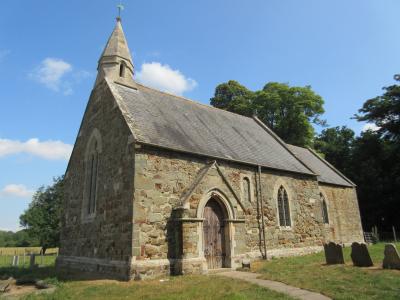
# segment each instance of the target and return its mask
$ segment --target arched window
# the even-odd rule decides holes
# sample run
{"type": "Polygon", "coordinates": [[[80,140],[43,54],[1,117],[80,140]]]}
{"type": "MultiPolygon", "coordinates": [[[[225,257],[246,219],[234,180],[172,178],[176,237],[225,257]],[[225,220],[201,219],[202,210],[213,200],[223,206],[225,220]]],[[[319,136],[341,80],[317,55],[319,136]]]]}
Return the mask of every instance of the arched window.
{"type": "Polygon", "coordinates": [[[242,183],[242,189],[243,187],[242,193],[243,197],[243,201],[246,201],[251,202],[251,186],[250,179],[248,177],[244,177],[242,183]]]}
{"type": "Polygon", "coordinates": [[[321,192],[320,194],[321,203],[322,213],[322,217],[323,223],[328,224],[329,224],[329,222],[328,211],[326,202],[325,198],[321,192]]]}
{"type": "Polygon", "coordinates": [[[85,159],[85,172],[86,176],[85,181],[85,195],[83,211],[83,216],[89,216],[94,215],[96,210],[97,192],[98,173],[99,165],[99,153],[101,153],[101,144],[100,133],[95,129],[92,135],[89,140],[86,152],[85,159]]]}
{"type": "Polygon", "coordinates": [[[284,187],[282,186],[281,186],[278,191],[277,200],[278,203],[279,221],[280,226],[285,227],[289,227],[291,226],[291,222],[289,204],[288,196],[286,191],[284,187]]]}
{"type": "Polygon", "coordinates": [[[121,77],[125,77],[125,65],[122,61],[120,64],[119,75],[121,77]]]}

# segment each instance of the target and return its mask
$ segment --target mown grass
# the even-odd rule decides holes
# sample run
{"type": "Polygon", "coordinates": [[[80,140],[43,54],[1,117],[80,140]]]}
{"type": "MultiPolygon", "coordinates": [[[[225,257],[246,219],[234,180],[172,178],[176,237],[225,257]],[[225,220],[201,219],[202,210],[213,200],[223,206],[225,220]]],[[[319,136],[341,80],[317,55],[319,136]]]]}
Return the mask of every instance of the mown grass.
{"type": "Polygon", "coordinates": [[[121,299],[129,299],[182,300],[186,299],[195,300],[227,299],[239,300],[252,299],[259,300],[264,299],[293,300],[293,298],[241,281],[234,280],[213,275],[207,276],[202,275],[192,276],[180,276],[154,280],[134,282],[122,282],[111,280],[75,280],[67,277],[63,279],[57,276],[54,266],[48,266],[32,269],[26,268],[0,267],[0,277],[7,278],[11,276],[17,279],[21,278],[40,279],[57,287],[55,291],[51,294],[35,294],[25,295],[22,299],[36,300],[41,299],[100,299],[114,300],[121,299]]]}
{"type": "MultiPolygon", "coordinates": [[[[263,274],[262,278],[279,281],[302,288],[322,293],[334,299],[400,299],[400,271],[396,270],[382,270],[381,266],[383,258],[384,244],[379,244],[368,247],[375,267],[370,268],[365,268],[353,267],[350,256],[351,250],[350,246],[344,249],[344,254],[346,265],[325,265],[324,252],[300,257],[294,257],[253,263],[252,270],[263,274]]],[[[398,243],[396,248],[400,249],[400,243],[398,243]]]]}

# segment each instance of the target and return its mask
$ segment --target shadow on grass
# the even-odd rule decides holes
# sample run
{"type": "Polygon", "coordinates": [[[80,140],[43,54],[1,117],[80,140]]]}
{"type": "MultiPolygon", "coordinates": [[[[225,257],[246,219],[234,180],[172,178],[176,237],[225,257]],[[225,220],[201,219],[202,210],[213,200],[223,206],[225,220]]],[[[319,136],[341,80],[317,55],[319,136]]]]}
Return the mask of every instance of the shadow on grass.
{"type": "Polygon", "coordinates": [[[104,275],[95,275],[91,273],[79,272],[59,272],[54,265],[52,266],[45,266],[33,268],[25,267],[0,267],[0,280],[5,280],[11,277],[15,279],[24,281],[29,280],[43,280],[50,283],[64,282],[77,281],[83,281],[102,280],[106,279],[110,280],[114,280],[117,278],[104,275]]]}

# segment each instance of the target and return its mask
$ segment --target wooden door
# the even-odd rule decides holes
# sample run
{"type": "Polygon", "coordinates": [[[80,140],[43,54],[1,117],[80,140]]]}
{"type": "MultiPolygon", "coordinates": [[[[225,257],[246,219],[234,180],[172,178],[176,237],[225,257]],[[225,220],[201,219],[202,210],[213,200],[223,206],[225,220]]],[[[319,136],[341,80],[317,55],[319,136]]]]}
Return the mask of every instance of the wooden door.
{"type": "Polygon", "coordinates": [[[208,269],[222,268],[224,265],[225,251],[224,226],[223,215],[222,210],[219,204],[214,200],[210,200],[207,204],[204,210],[203,233],[204,231],[204,254],[208,264],[208,269]]]}

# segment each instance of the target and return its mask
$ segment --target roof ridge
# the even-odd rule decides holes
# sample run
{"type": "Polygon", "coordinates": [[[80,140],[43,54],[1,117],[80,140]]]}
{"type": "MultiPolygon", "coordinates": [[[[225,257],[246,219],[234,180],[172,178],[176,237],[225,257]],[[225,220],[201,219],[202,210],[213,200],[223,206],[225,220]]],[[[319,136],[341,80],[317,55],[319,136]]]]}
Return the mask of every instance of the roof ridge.
{"type": "MultiPolygon", "coordinates": [[[[156,89],[145,85],[134,80],[135,83],[140,86],[159,93],[175,97],[179,99],[184,100],[191,103],[211,109],[213,109],[222,112],[231,114],[251,120],[254,118],[250,117],[249,117],[236,113],[230,111],[215,107],[211,105],[199,102],[199,101],[191,99],[178,95],[173,94],[156,89]]],[[[116,82],[114,83],[121,84],[117,82],[116,82]]]]}

